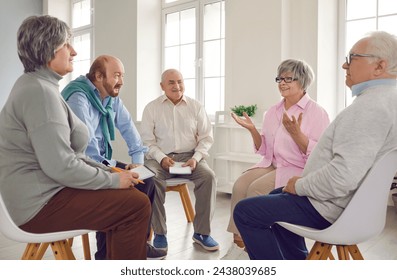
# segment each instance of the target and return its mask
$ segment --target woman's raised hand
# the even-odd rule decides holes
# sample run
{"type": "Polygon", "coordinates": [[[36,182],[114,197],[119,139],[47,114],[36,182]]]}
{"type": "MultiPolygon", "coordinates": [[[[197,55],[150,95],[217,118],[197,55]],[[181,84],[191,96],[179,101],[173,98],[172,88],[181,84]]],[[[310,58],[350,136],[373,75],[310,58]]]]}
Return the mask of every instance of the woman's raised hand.
{"type": "Polygon", "coordinates": [[[251,131],[251,130],[256,129],[254,124],[251,119],[246,112],[243,112],[243,116],[244,118],[238,116],[233,112],[232,111],[231,115],[234,120],[241,126],[251,131]]]}

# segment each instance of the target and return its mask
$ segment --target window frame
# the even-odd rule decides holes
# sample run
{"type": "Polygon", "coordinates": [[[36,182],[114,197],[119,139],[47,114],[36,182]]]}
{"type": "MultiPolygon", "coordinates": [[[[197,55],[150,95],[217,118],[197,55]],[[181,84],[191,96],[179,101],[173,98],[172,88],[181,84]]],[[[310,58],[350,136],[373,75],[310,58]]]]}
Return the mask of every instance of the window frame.
{"type": "Polygon", "coordinates": [[[78,27],[77,28],[73,28],[73,4],[84,1],[82,0],[70,0],[70,18],[72,29],[73,37],[81,36],[87,34],[89,34],[90,42],[90,53],[89,64],[91,65],[94,55],[94,10],[95,12],[94,5],[95,1],[93,0],[88,0],[90,3],[90,7],[91,11],[90,16],[90,24],[78,27]]]}
{"type": "MultiPolygon", "coordinates": [[[[161,69],[165,71],[165,39],[166,15],[172,13],[180,12],[187,9],[195,8],[196,28],[195,50],[196,54],[195,63],[195,99],[197,100],[205,106],[204,77],[204,66],[203,62],[204,50],[204,7],[209,4],[223,2],[225,6],[225,0],[180,0],[170,3],[165,3],[165,0],[162,0],[162,9],[161,30],[162,34],[161,59],[161,69]]],[[[215,112],[207,112],[212,121],[215,117],[215,112]]],[[[223,83],[223,92],[225,91],[225,73],[223,73],[223,83]]],[[[225,53],[223,53],[223,58],[221,62],[225,63],[225,53]]],[[[225,106],[225,97],[223,93],[223,107],[225,106]]],[[[225,41],[225,37],[220,39],[225,41]]],[[[225,109],[220,107],[220,110],[225,109]]]]}
{"type": "MultiPolygon", "coordinates": [[[[339,43],[338,47],[340,51],[340,55],[339,56],[343,65],[346,56],[349,51],[347,44],[348,40],[347,39],[347,23],[361,20],[365,19],[369,19],[374,18],[376,26],[374,30],[366,30],[365,33],[372,31],[379,30],[379,19],[381,19],[390,16],[397,15],[397,13],[390,14],[386,15],[379,15],[379,0],[375,0],[376,2],[376,16],[356,18],[351,20],[347,19],[348,8],[347,7],[347,0],[339,0],[339,17],[340,21],[339,28],[339,43]]],[[[342,101],[337,104],[342,109],[347,107],[353,102],[354,98],[347,97],[352,94],[350,90],[345,84],[345,72],[344,70],[340,72],[344,75],[341,75],[341,81],[339,86],[341,94],[340,98],[338,98],[342,101]]],[[[393,33],[397,35],[397,27],[395,32],[393,33]]]]}

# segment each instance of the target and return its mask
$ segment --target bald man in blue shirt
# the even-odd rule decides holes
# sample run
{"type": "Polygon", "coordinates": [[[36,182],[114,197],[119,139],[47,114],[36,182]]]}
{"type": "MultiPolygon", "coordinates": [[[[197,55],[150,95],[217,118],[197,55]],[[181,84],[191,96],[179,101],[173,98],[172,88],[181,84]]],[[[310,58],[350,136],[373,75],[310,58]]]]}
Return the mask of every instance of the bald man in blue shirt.
{"type": "MultiPolygon", "coordinates": [[[[143,143],[128,111],[119,97],[120,90],[123,84],[124,72],[124,67],[122,63],[118,58],[107,55],[102,55],[95,59],[90,68],[89,73],[85,76],[80,76],[76,79],[70,82],[63,90],[61,94],[76,115],[87,125],[90,136],[89,142],[86,153],[89,157],[108,166],[117,167],[123,169],[131,169],[144,163],[144,155],[148,149],[143,143]],[[112,142],[115,138],[115,127],[119,130],[128,147],[128,153],[131,158],[131,163],[128,164],[112,158],[113,149],[112,142]]],[[[95,259],[104,259],[106,255],[106,233],[102,232],[97,232],[96,236],[97,240],[97,251],[95,255],[95,259]]],[[[147,194],[152,204],[154,197],[154,182],[153,178],[144,179],[144,184],[139,184],[134,187],[147,194]]],[[[156,249],[148,244],[147,247],[147,259],[163,259],[166,255],[166,251],[156,249]]],[[[148,235],[150,232],[150,225],[148,229],[148,235]]]]}

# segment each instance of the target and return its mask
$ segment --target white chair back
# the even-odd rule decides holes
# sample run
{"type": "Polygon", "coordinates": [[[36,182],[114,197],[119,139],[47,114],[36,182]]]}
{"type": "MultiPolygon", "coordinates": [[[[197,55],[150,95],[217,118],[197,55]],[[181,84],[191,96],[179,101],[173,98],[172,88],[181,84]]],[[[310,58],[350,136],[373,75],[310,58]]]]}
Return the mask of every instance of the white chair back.
{"type": "Polygon", "coordinates": [[[287,223],[283,222],[278,222],[280,225],[297,234],[310,239],[330,244],[336,244],[351,245],[363,242],[381,233],[385,226],[387,209],[388,198],[392,181],[397,169],[397,149],[389,152],[376,162],[365,177],[362,183],[345,209],[337,220],[329,227],[323,230],[319,230],[287,223]]]}

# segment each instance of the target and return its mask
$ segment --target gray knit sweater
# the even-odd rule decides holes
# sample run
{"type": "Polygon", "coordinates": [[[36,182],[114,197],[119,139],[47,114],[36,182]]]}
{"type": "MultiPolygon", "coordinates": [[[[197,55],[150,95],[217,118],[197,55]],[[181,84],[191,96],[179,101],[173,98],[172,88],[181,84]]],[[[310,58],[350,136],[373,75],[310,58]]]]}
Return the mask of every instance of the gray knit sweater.
{"type": "Polygon", "coordinates": [[[106,172],[106,168],[87,158],[84,153],[88,143],[88,131],[86,127],[74,114],[65,102],[59,93],[58,82],[62,77],[47,68],[43,68],[34,72],[23,74],[16,82],[0,114],[0,192],[14,222],[18,225],[24,224],[37,214],[44,205],[58,192],[65,187],[85,189],[96,189],[117,188],[119,184],[119,175],[106,172]]]}
{"type": "Polygon", "coordinates": [[[383,155],[397,146],[397,88],[394,81],[394,85],[382,85],[369,87],[356,98],[353,103],[338,115],[325,131],[310,156],[302,173],[303,177],[296,182],[296,191],[298,195],[307,196],[315,208],[324,218],[333,223],[345,208],[363,179],[375,161],[383,155]]]}

